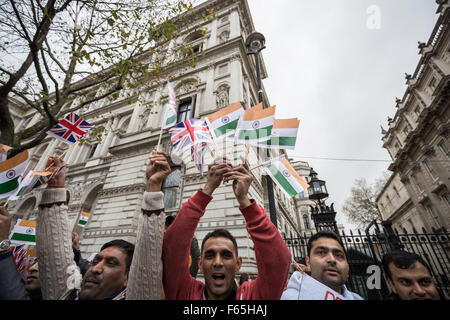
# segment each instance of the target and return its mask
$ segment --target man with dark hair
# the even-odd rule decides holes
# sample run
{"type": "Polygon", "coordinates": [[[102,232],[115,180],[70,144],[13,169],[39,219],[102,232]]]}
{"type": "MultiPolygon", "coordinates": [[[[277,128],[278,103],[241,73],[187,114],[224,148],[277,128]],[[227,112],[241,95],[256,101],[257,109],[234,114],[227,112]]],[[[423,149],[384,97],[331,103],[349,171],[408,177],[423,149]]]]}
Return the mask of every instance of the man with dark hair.
{"type": "Polygon", "coordinates": [[[177,217],[165,233],[163,245],[163,281],[166,298],[170,300],[258,300],[269,299],[278,300],[281,296],[288,273],[290,262],[290,253],[279,233],[268,217],[266,212],[257,205],[255,201],[248,198],[248,191],[253,178],[247,163],[234,168],[226,161],[216,162],[209,166],[207,181],[203,189],[201,189],[183,205],[177,217]],[[236,285],[235,276],[242,266],[242,258],[238,256],[238,248],[235,238],[226,230],[216,230],[209,234],[202,240],[201,255],[198,260],[198,265],[205,278],[205,283],[197,280],[190,276],[188,267],[189,255],[189,246],[200,219],[205,213],[206,207],[211,200],[213,192],[221,185],[222,181],[233,181],[233,190],[247,224],[247,230],[253,240],[258,270],[258,277],[253,282],[246,282],[240,286],[236,285]]]}
{"type": "MultiPolygon", "coordinates": [[[[65,299],[69,300],[80,299],[98,300],[103,299],[113,300],[132,299],[159,299],[161,295],[162,269],[162,263],[161,259],[165,217],[163,203],[162,183],[171,170],[165,153],[153,151],[149,158],[149,164],[146,170],[146,189],[143,196],[137,229],[136,246],[124,240],[113,240],[103,245],[100,251],[93,260],[83,279],[73,258],[67,213],[65,182],[66,168],[63,169],[48,182],[40,203],[36,229],[37,253],[40,264],[41,283],[43,299],[65,299]]],[[[50,157],[46,167],[53,171],[64,166],[64,161],[58,157],[50,157]]]]}
{"type": "Polygon", "coordinates": [[[306,300],[327,299],[330,297],[337,297],[342,300],[362,300],[362,297],[348,290],[345,285],[349,275],[349,268],[343,243],[337,234],[331,231],[324,230],[318,232],[309,239],[307,246],[307,255],[305,259],[307,275],[297,271],[293,273],[286,289],[282,296],[282,300],[306,300]],[[334,291],[323,290],[325,295],[315,294],[324,286],[334,291]]]}
{"type": "Polygon", "coordinates": [[[405,251],[397,250],[385,254],[382,259],[383,269],[392,292],[387,298],[389,300],[440,300],[440,295],[432,279],[430,269],[427,263],[418,255],[414,253],[410,253],[405,251]]]}

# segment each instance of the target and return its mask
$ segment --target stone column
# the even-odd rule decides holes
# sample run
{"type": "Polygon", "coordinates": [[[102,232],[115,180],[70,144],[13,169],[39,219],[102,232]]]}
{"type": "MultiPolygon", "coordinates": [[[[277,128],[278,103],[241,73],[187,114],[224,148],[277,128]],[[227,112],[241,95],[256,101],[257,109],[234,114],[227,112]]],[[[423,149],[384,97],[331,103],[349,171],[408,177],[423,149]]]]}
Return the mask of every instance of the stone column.
{"type": "Polygon", "coordinates": [[[237,7],[233,8],[232,7],[230,14],[230,39],[241,36],[240,35],[240,25],[239,14],[237,10],[237,7]]]}
{"type": "MultiPolygon", "coordinates": [[[[107,136],[104,140],[101,146],[100,151],[101,149],[100,154],[102,156],[107,156],[108,154],[109,147],[110,147],[115,134],[113,133],[115,132],[110,131],[107,136]]],[[[119,118],[117,116],[113,121],[113,117],[111,117],[108,122],[107,127],[107,129],[110,129],[110,125],[114,131],[115,130],[118,124],[118,122],[119,118]],[[112,127],[111,125],[112,122],[112,127]]]]}
{"type": "Polygon", "coordinates": [[[204,104],[204,108],[203,112],[205,112],[216,109],[216,106],[214,94],[214,65],[210,65],[207,70],[205,76],[206,87],[204,93],[203,100],[204,104]]]}
{"type": "Polygon", "coordinates": [[[53,155],[54,150],[58,142],[58,140],[54,139],[52,139],[47,148],[43,153],[37,165],[36,166],[36,170],[39,171],[43,171],[45,170],[45,166],[49,157],[49,156],[53,155]]]}
{"type": "Polygon", "coordinates": [[[129,128],[128,132],[131,133],[131,132],[135,132],[138,130],[139,120],[139,116],[144,110],[144,108],[139,105],[141,104],[137,102],[134,104],[134,108],[130,121],[129,128]]]}
{"type": "Polygon", "coordinates": [[[243,88],[242,90],[243,82],[243,77],[241,64],[240,57],[238,54],[232,56],[232,58],[230,62],[230,66],[231,82],[233,84],[230,89],[229,98],[229,102],[232,103],[243,100],[243,88]]]}

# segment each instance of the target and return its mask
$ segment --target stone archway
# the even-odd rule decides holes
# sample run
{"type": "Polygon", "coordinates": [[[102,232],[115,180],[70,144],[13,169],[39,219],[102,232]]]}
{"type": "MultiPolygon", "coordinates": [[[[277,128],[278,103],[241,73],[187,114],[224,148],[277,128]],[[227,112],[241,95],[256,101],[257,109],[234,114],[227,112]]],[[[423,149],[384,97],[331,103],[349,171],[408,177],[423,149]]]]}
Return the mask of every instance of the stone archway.
{"type": "Polygon", "coordinates": [[[104,183],[100,182],[93,185],[85,192],[81,198],[81,209],[77,217],[73,230],[78,233],[81,240],[83,231],[89,224],[92,220],[94,215],[95,208],[97,204],[98,196],[99,192],[103,189],[103,184],[104,183]],[[90,215],[87,225],[84,227],[77,226],[81,215],[81,212],[88,212],[90,215]]]}

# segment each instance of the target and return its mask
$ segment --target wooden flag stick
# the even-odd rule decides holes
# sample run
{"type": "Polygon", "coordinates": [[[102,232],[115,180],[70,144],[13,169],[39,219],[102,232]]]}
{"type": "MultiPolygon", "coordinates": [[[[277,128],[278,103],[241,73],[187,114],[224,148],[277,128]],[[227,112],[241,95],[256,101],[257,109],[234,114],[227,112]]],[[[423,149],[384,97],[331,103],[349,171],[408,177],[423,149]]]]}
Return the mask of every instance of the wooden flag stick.
{"type": "Polygon", "coordinates": [[[265,164],[260,164],[250,169],[250,171],[254,171],[253,170],[261,167],[265,164]]]}
{"type": "MultiPolygon", "coordinates": [[[[74,143],[59,156],[57,157],[60,158],[61,158],[69,152],[75,145],[75,143],[74,143]]],[[[53,162],[51,162],[47,168],[44,170],[46,171],[52,166],[53,162]]]]}
{"type": "Polygon", "coordinates": [[[7,204],[9,203],[9,199],[4,203],[3,207],[6,208],[7,204]]]}
{"type": "Polygon", "coordinates": [[[163,133],[163,130],[161,126],[161,128],[159,138],[157,146],[156,151],[159,152],[159,148],[160,146],[163,133]]]}
{"type": "Polygon", "coordinates": [[[244,157],[244,162],[247,162],[248,155],[250,150],[250,145],[246,145],[246,149],[244,157]]]}

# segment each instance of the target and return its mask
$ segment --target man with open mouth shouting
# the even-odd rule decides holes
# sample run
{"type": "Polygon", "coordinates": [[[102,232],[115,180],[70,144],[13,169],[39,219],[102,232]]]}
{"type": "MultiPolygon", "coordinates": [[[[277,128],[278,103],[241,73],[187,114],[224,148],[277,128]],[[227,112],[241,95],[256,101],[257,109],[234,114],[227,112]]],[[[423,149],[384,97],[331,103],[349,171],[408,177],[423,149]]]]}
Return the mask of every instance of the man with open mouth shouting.
{"type": "Polygon", "coordinates": [[[224,158],[210,165],[206,185],[185,203],[174,221],[165,233],[163,244],[163,282],[166,299],[195,300],[247,300],[280,299],[289,270],[291,256],[289,251],[276,228],[269,219],[267,213],[248,197],[248,191],[253,180],[252,175],[246,163],[233,168],[224,158]],[[254,281],[246,282],[240,286],[236,285],[235,276],[242,266],[242,258],[238,256],[238,247],[235,239],[226,229],[218,229],[206,235],[202,241],[201,252],[198,263],[200,271],[204,274],[205,283],[195,279],[190,275],[188,265],[190,244],[200,219],[205,213],[207,205],[211,202],[213,192],[221,185],[222,181],[233,181],[232,187],[236,198],[239,204],[239,209],[245,218],[247,230],[253,242],[258,270],[258,276],[254,281]]]}

